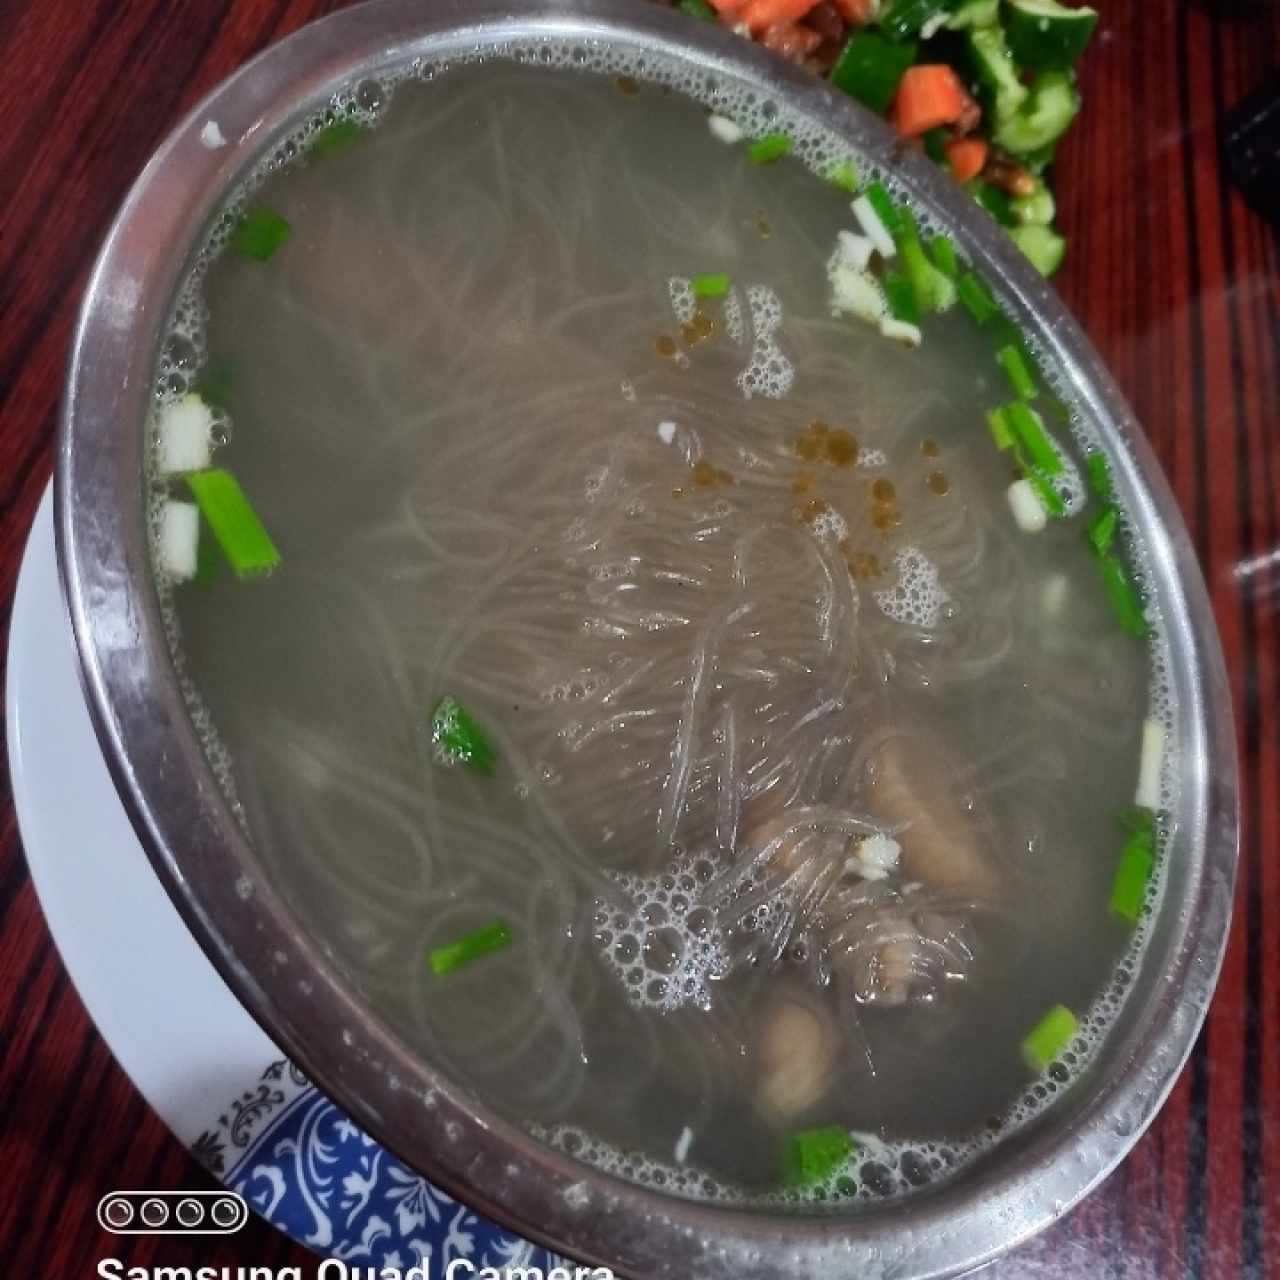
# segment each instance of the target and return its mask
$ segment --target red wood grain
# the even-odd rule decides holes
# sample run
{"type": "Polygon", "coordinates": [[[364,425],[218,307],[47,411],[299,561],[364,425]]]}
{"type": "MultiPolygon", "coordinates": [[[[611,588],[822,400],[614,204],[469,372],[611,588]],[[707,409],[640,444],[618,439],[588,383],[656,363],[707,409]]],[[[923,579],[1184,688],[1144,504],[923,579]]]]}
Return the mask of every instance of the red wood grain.
{"type": "MultiPolygon", "coordinates": [[[[1254,1279],[1274,1273],[1280,1241],[1280,515],[1280,237],[1223,184],[1216,135],[1221,115],[1280,59],[1280,6],[1191,4],[1188,0],[1110,0],[1082,75],[1086,109],[1057,162],[1059,204],[1072,249],[1059,285],[1129,395],[1167,471],[1202,560],[1230,666],[1243,772],[1242,866],[1235,923],[1221,986],[1193,1059],[1159,1119],[1118,1173],[1060,1225],[993,1268],[997,1276],[1254,1279]]],[[[8,618],[24,537],[50,470],[52,437],[71,322],[93,254],[127,186],[176,117],[249,55],[336,4],[310,0],[0,0],[0,530],[0,616],[8,618]]],[[[119,1241],[100,1233],[93,1215],[98,1198],[112,1187],[207,1186],[207,1178],[148,1110],[97,1037],[51,946],[25,870],[6,779],[0,797],[0,1275],[79,1279],[107,1255],[144,1265],[317,1267],[311,1257],[257,1220],[231,1242],[119,1241]]]]}

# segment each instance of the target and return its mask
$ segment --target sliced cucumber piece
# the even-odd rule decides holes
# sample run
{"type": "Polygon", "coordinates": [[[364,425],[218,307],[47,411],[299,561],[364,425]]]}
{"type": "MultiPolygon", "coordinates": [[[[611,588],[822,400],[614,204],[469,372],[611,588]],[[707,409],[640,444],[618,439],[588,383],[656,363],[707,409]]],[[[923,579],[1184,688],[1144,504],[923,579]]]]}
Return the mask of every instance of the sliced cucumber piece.
{"type": "Polygon", "coordinates": [[[1088,7],[1069,7],[1055,0],[1007,0],[1005,12],[1005,28],[1010,49],[1018,63],[1031,69],[1067,69],[1074,65],[1083,53],[1098,22],[1098,11],[1088,7]]]}
{"type": "Polygon", "coordinates": [[[949,18],[946,24],[948,29],[957,30],[994,26],[999,20],[1000,0],[965,0],[949,18]]]}
{"type": "Polygon", "coordinates": [[[1049,226],[1031,224],[1015,227],[1009,233],[1012,239],[1042,275],[1050,276],[1060,267],[1066,252],[1066,240],[1049,226]]]}
{"type": "Polygon", "coordinates": [[[970,55],[976,77],[997,122],[1016,113],[1028,98],[1029,90],[1020,80],[1001,27],[994,26],[969,30],[967,37],[970,55]]]}
{"type": "Polygon", "coordinates": [[[953,7],[953,0],[891,0],[882,10],[878,19],[878,28],[893,41],[904,41],[920,35],[923,29],[945,19],[946,12],[953,7]]]}
{"type": "Polygon", "coordinates": [[[1018,223],[1024,225],[1041,225],[1046,226],[1052,223],[1056,214],[1056,204],[1053,194],[1042,180],[1037,180],[1037,189],[1031,196],[1014,198],[1010,202],[1010,208],[1018,223]]]}
{"type": "Polygon", "coordinates": [[[993,139],[997,146],[1019,155],[1038,150],[1057,140],[1068,129],[1080,108],[1080,97],[1068,73],[1054,70],[1039,73],[1033,82],[1029,95],[1016,112],[998,120],[993,139]]]}
{"type": "Polygon", "coordinates": [[[1020,158],[1025,166],[1034,174],[1040,176],[1054,161],[1057,144],[1057,140],[1033,151],[1023,154],[1020,158]]]}

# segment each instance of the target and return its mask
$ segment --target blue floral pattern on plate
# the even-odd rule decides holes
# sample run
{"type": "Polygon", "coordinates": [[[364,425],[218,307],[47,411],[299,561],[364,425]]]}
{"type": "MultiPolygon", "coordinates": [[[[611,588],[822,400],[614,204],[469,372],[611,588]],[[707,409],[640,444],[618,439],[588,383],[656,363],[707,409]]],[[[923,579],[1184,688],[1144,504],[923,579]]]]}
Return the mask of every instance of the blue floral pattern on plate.
{"type": "Polygon", "coordinates": [[[464,1258],[478,1268],[534,1267],[545,1273],[564,1262],[550,1252],[504,1230],[437,1189],[376,1143],[286,1061],[271,1063],[253,1086],[238,1097],[192,1147],[195,1155],[266,1220],[314,1252],[365,1267],[404,1269],[426,1262],[430,1274],[443,1274],[449,1263],[464,1258]]]}

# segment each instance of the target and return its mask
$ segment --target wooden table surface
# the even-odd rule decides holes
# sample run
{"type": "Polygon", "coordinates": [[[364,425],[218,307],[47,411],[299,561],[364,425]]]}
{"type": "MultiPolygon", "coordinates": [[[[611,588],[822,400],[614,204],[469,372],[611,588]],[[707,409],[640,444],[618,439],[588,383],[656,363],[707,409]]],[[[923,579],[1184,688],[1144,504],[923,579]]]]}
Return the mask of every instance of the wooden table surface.
{"type": "MultiPolygon", "coordinates": [[[[1244,783],[1241,871],[1230,950],[1205,1031],[1169,1104],[1120,1170],[1076,1212],[993,1269],[1001,1277],[1257,1277],[1280,1272],[1280,867],[1280,512],[1280,237],[1223,184],[1215,133],[1222,114],[1280,62],[1280,6],[1162,0],[1100,0],[1105,22],[1084,67],[1085,113],[1060,154],[1056,187],[1072,251],[1059,285],[1125,389],[1165,466],[1202,559],[1230,667],[1244,783]]],[[[172,123],[214,84],[260,48],[336,5],[325,0],[0,0],[0,604],[7,619],[26,532],[49,474],[57,407],[73,314],[98,243],[129,184],[172,123]]],[[[312,1277],[317,1262],[257,1219],[229,1244],[113,1240],[96,1227],[95,1203],[110,1188],[207,1186],[207,1178],[144,1104],[96,1034],[51,945],[23,859],[5,774],[0,810],[0,1275],[79,1280],[106,1255],[153,1266],[296,1266],[312,1277]]]]}

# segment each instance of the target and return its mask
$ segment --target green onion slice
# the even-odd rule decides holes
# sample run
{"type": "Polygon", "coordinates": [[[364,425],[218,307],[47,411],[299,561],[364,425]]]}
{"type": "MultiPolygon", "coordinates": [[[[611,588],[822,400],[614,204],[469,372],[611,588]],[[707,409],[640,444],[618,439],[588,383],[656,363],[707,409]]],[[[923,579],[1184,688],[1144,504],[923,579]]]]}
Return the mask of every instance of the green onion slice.
{"type": "Polygon", "coordinates": [[[1059,1004],[1052,1007],[1022,1042],[1022,1053],[1024,1061],[1031,1070],[1038,1074],[1046,1070],[1062,1053],[1078,1031],[1078,1022],[1074,1014],[1064,1005],[1059,1004]]]}
{"type": "Polygon", "coordinates": [[[1029,363],[1020,347],[1011,343],[1000,348],[996,355],[996,359],[1004,371],[1015,394],[1026,400],[1034,399],[1039,392],[1035,376],[1029,363]]]}
{"type": "Polygon", "coordinates": [[[680,0],[679,7],[680,11],[691,17],[707,21],[716,21],[716,14],[713,8],[704,0],[680,0]]]}
{"type": "Polygon", "coordinates": [[[1137,804],[1123,809],[1117,814],[1117,820],[1122,829],[1131,834],[1154,831],[1156,815],[1152,809],[1137,804]]]}
{"type": "Polygon", "coordinates": [[[1133,924],[1137,922],[1144,904],[1154,865],[1151,837],[1149,833],[1139,833],[1128,842],[1122,852],[1113,882],[1109,906],[1111,913],[1133,924]]]}
{"type": "Polygon", "coordinates": [[[836,187],[852,195],[859,187],[859,177],[856,167],[850,162],[846,161],[835,168],[830,175],[828,180],[836,187]]]}
{"type": "Polygon", "coordinates": [[[451,943],[432,949],[428,954],[428,960],[433,973],[438,976],[445,976],[473,962],[483,956],[506,948],[513,942],[513,936],[507,923],[500,919],[496,919],[451,943]]]}
{"type": "Polygon", "coordinates": [[[751,143],[748,148],[748,157],[752,164],[762,165],[775,162],[792,151],[793,143],[791,138],[781,133],[773,133],[765,136],[751,143]]]}
{"type": "Polygon", "coordinates": [[[291,226],[283,216],[263,205],[248,210],[237,225],[230,242],[233,250],[242,256],[258,262],[266,262],[282,247],[291,234],[291,226]]]}
{"type": "Polygon", "coordinates": [[[1138,637],[1146,637],[1149,629],[1140,595],[1124,564],[1115,553],[1111,552],[1099,558],[1104,584],[1122,629],[1138,637]]]}
{"type": "Polygon", "coordinates": [[[192,390],[211,407],[232,411],[235,397],[236,372],[233,363],[224,359],[209,361],[199,373],[192,384],[192,390]]]}
{"type": "Polygon", "coordinates": [[[696,297],[703,298],[711,298],[722,297],[728,293],[732,283],[728,274],[718,273],[716,274],[702,274],[694,275],[691,280],[691,287],[696,297]]]}
{"type": "Polygon", "coordinates": [[[864,194],[887,231],[896,240],[903,230],[903,221],[899,210],[883,183],[877,181],[870,184],[864,194]]]}
{"type": "Polygon", "coordinates": [[[347,150],[360,139],[364,131],[363,125],[354,120],[340,120],[319,131],[314,137],[311,143],[311,151],[318,155],[335,155],[347,150]]]}
{"type": "Polygon", "coordinates": [[[915,288],[907,276],[899,272],[890,272],[883,277],[882,284],[891,314],[896,319],[905,323],[918,325],[921,317],[920,308],[915,288]]]}
{"type": "Polygon", "coordinates": [[[936,267],[944,273],[950,279],[955,280],[959,274],[959,262],[954,243],[947,235],[937,235],[931,242],[929,248],[931,257],[936,267]]]}
{"type": "Polygon", "coordinates": [[[783,1159],[784,1181],[788,1187],[797,1188],[808,1186],[825,1181],[846,1162],[856,1149],[856,1145],[847,1130],[835,1125],[796,1132],[788,1137],[784,1148],[783,1159]]]}
{"type": "Polygon", "coordinates": [[[1000,309],[989,289],[973,272],[966,272],[957,280],[957,292],[961,302],[980,325],[985,325],[1001,313],[1000,309]]]}
{"type": "Polygon", "coordinates": [[[1085,458],[1090,484],[1096,496],[1105,501],[1113,501],[1114,493],[1110,465],[1106,455],[1099,451],[1090,451],[1085,458]]]}
{"type": "Polygon", "coordinates": [[[235,477],[223,468],[211,468],[186,475],[186,483],[210,528],[237,576],[245,579],[266,575],[281,563],[280,554],[235,477]]]}
{"type": "Polygon", "coordinates": [[[1109,553],[1114,543],[1118,526],[1118,510],[1114,505],[1108,505],[1089,522],[1086,531],[1087,538],[1097,555],[1104,556],[1109,553]]]}
{"type": "Polygon", "coordinates": [[[1025,478],[1035,491],[1046,511],[1052,518],[1061,519],[1066,515],[1065,502],[1047,477],[1036,468],[1024,466],[1025,478]]]}
{"type": "Polygon", "coordinates": [[[1054,477],[1061,474],[1065,469],[1056,449],[1045,431],[1043,423],[1038,414],[1021,401],[1014,401],[1005,407],[1010,427],[1025,449],[1034,467],[1045,476],[1054,477]]]}
{"type": "Polygon", "coordinates": [[[468,711],[455,698],[446,695],[438,701],[431,714],[431,739],[439,761],[449,765],[462,764],[486,774],[493,773],[496,763],[496,753],[484,732],[468,711]]]}
{"type": "Polygon", "coordinates": [[[987,420],[992,438],[998,450],[1003,452],[1015,448],[1016,441],[1004,409],[998,408],[987,413],[987,420]]]}

